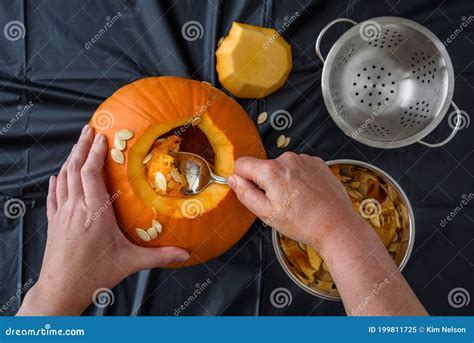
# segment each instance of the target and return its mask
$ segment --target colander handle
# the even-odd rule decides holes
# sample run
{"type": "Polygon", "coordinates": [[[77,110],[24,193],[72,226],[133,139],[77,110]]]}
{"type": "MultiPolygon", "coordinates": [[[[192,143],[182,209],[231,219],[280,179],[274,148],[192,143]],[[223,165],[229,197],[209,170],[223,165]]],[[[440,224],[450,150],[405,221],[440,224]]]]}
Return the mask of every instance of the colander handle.
{"type": "Polygon", "coordinates": [[[458,107],[457,106],[453,101],[451,101],[451,105],[454,109],[457,115],[456,118],[456,124],[454,128],[448,137],[444,140],[438,143],[428,143],[421,140],[417,142],[421,144],[422,144],[429,147],[434,148],[440,147],[448,143],[455,135],[460,128],[460,126],[463,120],[462,114],[458,107]]]}
{"type": "Polygon", "coordinates": [[[324,64],[325,60],[321,53],[320,48],[320,44],[322,39],[324,35],[330,27],[337,23],[342,22],[348,22],[354,25],[357,25],[358,23],[350,19],[346,18],[339,18],[334,20],[329,23],[323,28],[319,34],[317,39],[315,45],[316,54],[323,64],[324,64]]]}

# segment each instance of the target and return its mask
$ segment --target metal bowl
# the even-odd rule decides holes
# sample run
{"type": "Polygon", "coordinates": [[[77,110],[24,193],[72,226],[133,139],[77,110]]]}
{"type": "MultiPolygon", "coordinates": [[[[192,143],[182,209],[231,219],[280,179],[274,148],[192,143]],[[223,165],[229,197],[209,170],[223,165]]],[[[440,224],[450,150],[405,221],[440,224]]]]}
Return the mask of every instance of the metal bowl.
{"type": "MultiPolygon", "coordinates": [[[[415,225],[414,214],[408,198],[403,190],[397,182],[388,174],[379,168],[365,162],[347,159],[340,159],[326,162],[327,165],[344,164],[353,165],[366,168],[384,180],[386,183],[391,185],[397,192],[402,203],[406,207],[407,213],[408,227],[403,230],[401,253],[398,254],[395,262],[398,266],[401,272],[405,266],[411,255],[414,243],[415,235],[415,225]]],[[[279,233],[273,229],[272,236],[273,246],[278,260],[286,274],[302,289],[311,294],[327,300],[342,301],[336,289],[334,292],[329,292],[319,289],[315,286],[311,287],[300,280],[292,271],[292,267],[283,252],[279,244],[279,233]]]]}

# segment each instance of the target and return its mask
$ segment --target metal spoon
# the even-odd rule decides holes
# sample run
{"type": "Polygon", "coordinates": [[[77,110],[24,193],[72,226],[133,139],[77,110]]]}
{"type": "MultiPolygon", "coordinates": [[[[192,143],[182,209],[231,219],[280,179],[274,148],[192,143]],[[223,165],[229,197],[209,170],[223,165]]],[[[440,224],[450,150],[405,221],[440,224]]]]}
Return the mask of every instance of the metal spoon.
{"type": "Polygon", "coordinates": [[[186,185],[181,188],[181,193],[188,195],[192,195],[200,193],[203,190],[211,183],[227,184],[227,178],[216,175],[212,172],[211,167],[205,159],[198,155],[187,152],[177,152],[170,155],[174,158],[174,163],[178,170],[186,178],[186,185]]]}

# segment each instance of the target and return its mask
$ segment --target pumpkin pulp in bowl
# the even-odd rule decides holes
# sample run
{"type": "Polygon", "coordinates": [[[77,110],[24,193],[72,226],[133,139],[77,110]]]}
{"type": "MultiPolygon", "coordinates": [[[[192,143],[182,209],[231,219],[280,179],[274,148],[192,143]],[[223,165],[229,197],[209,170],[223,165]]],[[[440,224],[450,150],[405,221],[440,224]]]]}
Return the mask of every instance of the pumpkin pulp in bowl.
{"type": "MultiPolygon", "coordinates": [[[[369,225],[374,229],[396,264],[401,270],[411,251],[410,243],[412,219],[410,217],[409,204],[401,189],[386,176],[372,167],[365,166],[361,164],[336,163],[329,161],[329,168],[344,186],[352,203],[354,210],[362,216],[369,225]]],[[[277,244],[277,249],[280,249],[284,267],[299,283],[304,285],[304,289],[323,298],[334,300],[340,300],[340,295],[326,265],[318,252],[309,246],[300,243],[278,233],[274,233],[274,240],[277,244]]]]}
{"type": "Polygon", "coordinates": [[[174,149],[196,153],[204,157],[214,168],[215,173],[225,177],[233,172],[235,158],[243,156],[265,157],[265,153],[255,126],[246,113],[236,102],[215,88],[202,82],[175,77],[151,77],[136,81],[119,89],[98,108],[91,121],[91,125],[96,131],[105,134],[111,152],[104,168],[104,178],[110,195],[117,193],[113,205],[118,223],[131,241],[145,247],[176,246],[185,249],[191,254],[190,259],[181,265],[191,265],[204,262],[225,252],[243,236],[255,219],[254,215],[239,202],[234,192],[224,185],[212,184],[197,195],[186,196],[179,193],[179,182],[173,179],[174,164],[167,156],[174,149]],[[120,152],[113,148],[118,132],[125,129],[133,132],[128,137],[125,148],[120,152]],[[159,181],[161,188],[157,186],[156,172],[162,173],[166,182],[166,191],[163,191],[163,180],[159,181]],[[145,235],[157,222],[160,229],[158,234],[145,235]]]}

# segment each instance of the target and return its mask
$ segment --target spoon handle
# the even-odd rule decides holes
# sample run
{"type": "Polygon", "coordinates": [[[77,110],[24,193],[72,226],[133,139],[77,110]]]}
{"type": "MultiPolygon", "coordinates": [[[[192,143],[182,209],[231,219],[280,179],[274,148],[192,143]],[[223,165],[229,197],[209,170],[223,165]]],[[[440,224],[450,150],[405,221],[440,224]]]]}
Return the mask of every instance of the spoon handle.
{"type": "Polygon", "coordinates": [[[227,182],[227,178],[219,176],[211,172],[212,181],[219,184],[225,184],[226,186],[227,182]]]}

